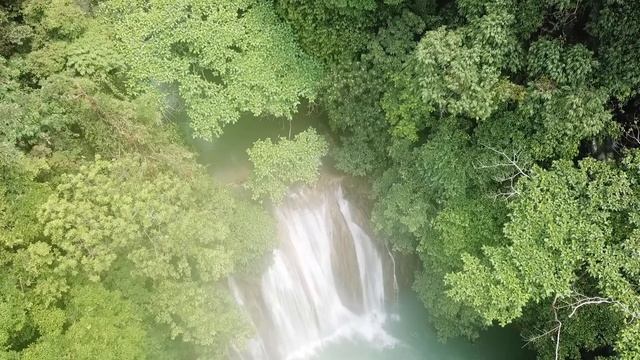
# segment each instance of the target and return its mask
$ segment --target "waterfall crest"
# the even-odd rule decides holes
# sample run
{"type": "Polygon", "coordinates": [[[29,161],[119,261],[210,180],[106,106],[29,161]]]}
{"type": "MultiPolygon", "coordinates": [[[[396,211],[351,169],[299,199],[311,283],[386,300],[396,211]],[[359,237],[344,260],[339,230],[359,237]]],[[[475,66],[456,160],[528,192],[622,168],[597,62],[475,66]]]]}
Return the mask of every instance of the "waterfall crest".
{"type": "Polygon", "coordinates": [[[290,192],[286,199],[275,211],[279,228],[280,246],[272,252],[272,262],[259,279],[247,282],[230,279],[229,285],[237,302],[248,314],[258,335],[247,344],[246,349],[238,352],[238,356],[243,359],[309,359],[326,344],[347,339],[366,341],[381,347],[387,347],[395,344],[395,340],[384,331],[383,326],[387,317],[385,309],[386,301],[394,291],[395,274],[389,253],[375,244],[363,227],[363,217],[344,196],[341,185],[335,180],[326,185],[313,189],[306,188],[290,192]]]}

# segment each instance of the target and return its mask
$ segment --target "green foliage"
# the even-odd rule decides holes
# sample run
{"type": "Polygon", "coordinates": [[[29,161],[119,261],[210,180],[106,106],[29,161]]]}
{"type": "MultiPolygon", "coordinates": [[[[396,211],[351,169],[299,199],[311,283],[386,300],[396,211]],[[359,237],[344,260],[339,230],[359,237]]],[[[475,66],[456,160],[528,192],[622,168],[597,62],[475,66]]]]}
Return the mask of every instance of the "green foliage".
{"type": "MultiPolygon", "coordinates": [[[[465,270],[446,277],[451,287],[449,294],[455,299],[470,303],[489,322],[496,320],[504,325],[521,316],[525,305],[555,298],[553,306],[569,321],[580,296],[608,298],[607,304],[585,306],[608,307],[607,312],[620,312],[624,317],[634,318],[640,304],[640,297],[637,291],[637,278],[628,276],[634,271],[635,263],[631,248],[635,245],[637,194],[637,153],[632,153],[621,170],[613,164],[587,159],[580,162],[577,168],[567,161],[556,162],[551,170],[534,169],[530,177],[518,184],[521,193],[517,200],[510,204],[510,220],[504,230],[509,243],[499,247],[484,246],[484,259],[467,255],[463,257],[465,270]],[[565,301],[567,305],[557,309],[555,304],[558,299],[565,301]],[[585,276],[592,280],[587,287],[583,282],[585,276]]],[[[605,338],[598,342],[587,345],[587,341],[595,341],[594,337],[581,338],[583,348],[593,349],[610,344],[613,340],[605,338]]],[[[601,323],[618,330],[624,319],[609,314],[601,323]]],[[[562,344],[571,349],[575,340],[570,337],[562,344]]],[[[579,321],[590,314],[577,313],[579,321]]],[[[579,329],[588,329],[589,320],[579,329]]],[[[572,350],[578,355],[579,347],[572,350]]]]}
{"type": "Polygon", "coordinates": [[[51,1],[31,0],[24,3],[20,13],[32,33],[23,47],[29,48],[29,52],[19,56],[23,62],[21,69],[36,81],[44,80],[48,77],[63,72],[70,75],[79,75],[89,77],[105,86],[110,86],[122,64],[122,58],[115,51],[113,43],[110,38],[110,29],[101,25],[97,20],[87,14],[88,8],[82,8],[78,2],[71,0],[59,0],[51,1]]]}
{"type": "Polygon", "coordinates": [[[600,75],[601,81],[619,100],[624,100],[638,93],[640,85],[640,62],[630,49],[638,48],[640,44],[640,24],[637,20],[640,15],[640,10],[633,1],[608,0],[602,2],[602,8],[598,13],[596,20],[591,24],[590,29],[600,42],[599,57],[603,70],[600,75]]]}
{"type": "Polygon", "coordinates": [[[2,294],[0,298],[0,351],[5,351],[10,350],[9,346],[13,338],[22,336],[25,329],[28,325],[27,310],[25,307],[24,296],[15,285],[17,285],[11,281],[6,276],[1,283],[2,294]]]}
{"type": "MultiPolygon", "coordinates": [[[[423,30],[424,24],[417,16],[407,11],[389,22],[389,27],[382,29],[367,45],[368,51],[357,60],[341,63],[334,66],[326,80],[326,93],[324,99],[332,129],[339,135],[340,145],[333,153],[338,168],[354,175],[370,175],[376,170],[384,167],[387,156],[386,152],[389,142],[386,136],[389,126],[385,117],[382,100],[387,88],[394,85],[394,76],[408,64],[408,54],[417,46],[412,38],[423,30]]],[[[394,99],[387,100],[393,102],[406,103],[406,98],[394,99]]],[[[397,94],[405,94],[399,90],[397,94]]]]}
{"type": "Polygon", "coordinates": [[[111,29],[102,24],[93,24],[78,40],[72,43],[67,47],[66,66],[73,74],[105,81],[109,75],[113,75],[125,69],[125,65],[123,57],[116,51],[114,42],[111,38],[111,29]]]}
{"type": "Polygon", "coordinates": [[[176,132],[176,126],[162,121],[159,95],[155,93],[144,94],[137,98],[123,100],[115,97],[96,80],[57,74],[40,81],[40,86],[35,89],[15,81],[25,74],[11,64],[3,67],[5,75],[1,88],[0,111],[6,119],[0,128],[0,141],[10,144],[38,158],[46,158],[52,173],[64,172],[83,156],[91,158],[97,153],[109,158],[120,156],[132,151],[149,155],[158,162],[164,162],[168,167],[181,168],[183,172],[191,172],[188,159],[193,156],[171,140],[176,132]]]}
{"type": "Polygon", "coordinates": [[[43,207],[40,218],[44,226],[44,233],[61,255],[54,263],[54,272],[83,277],[95,282],[108,275],[110,269],[119,266],[131,267],[131,273],[139,282],[151,285],[148,309],[158,323],[169,325],[172,338],[181,337],[184,342],[196,344],[212,355],[222,356],[225,350],[224,346],[238,331],[239,315],[233,311],[224,290],[217,288],[215,284],[237,268],[235,259],[244,259],[245,264],[260,256],[272,240],[271,229],[264,213],[253,211],[254,226],[261,225],[261,237],[247,236],[241,232],[247,228],[229,229],[237,222],[230,220],[240,209],[229,194],[198,174],[191,179],[173,176],[165,171],[159,172],[153,165],[140,160],[130,159],[109,162],[97,159],[95,163],[81,168],[79,174],[64,176],[55,193],[43,207]]]}
{"type": "Polygon", "coordinates": [[[1,49],[10,57],[0,63],[0,186],[0,268],[3,274],[0,284],[0,357],[15,359],[120,359],[225,358],[230,342],[241,342],[248,334],[246,325],[226,290],[225,279],[231,273],[253,265],[274,242],[273,220],[257,205],[246,200],[237,200],[231,193],[210,181],[178,139],[175,125],[163,121],[161,96],[153,90],[134,97],[122,92],[126,59],[114,45],[113,25],[92,17],[89,3],[32,0],[1,9],[8,28],[23,31],[24,38],[8,32],[1,49]]]}
{"type": "MultiPolygon", "coordinates": [[[[394,250],[418,255],[421,261],[414,285],[442,338],[459,335],[475,337],[480,329],[497,319],[505,323],[518,321],[528,335],[554,321],[544,306],[533,307],[532,302],[551,303],[547,290],[576,275],[579,265],[563,262],[555,264],[529,247],[513,248],[507,245],[516,238],[510,231],[517,201],[542,202],[523,189],[530,180],[554,161],[564,159],[563,165],[589,155],[604,138],[614,142],[621,132],[613,121],[610,97],[617,96],[614,89],[600,76],[608,60],[601,49],[585,36],[612,11],[629,5],[608,3],[563,1],[458,1],[426,21],[430,26],[422,36],[408,37],[410,26],[400,30],[410,16],[396,17],[369,43],[383,46],[369,46],[353,65],[344,62],[333,67],[325,100],[332,128],[340,135],[340,146],[334,154],[339,168],[355,175],[368,175],[373,184],[374,209],[372,216],[375,227],[389,239],[394,250]],[[561,279],[543,288],[540,295],[520,283],[523,275],[511,268],[516,266],[502,258],[518,255],[517,264],[537,263],[537,269],[529,273],[532,282],[558,275],[561,279]],[[453,279],[473,285],[473,291],[454,284],[453,279]]],[[[602,309],[586,310],[565,324],[562,356],[574,357],[583,350],[595,350],[616,344],[624,317],[615,305],[602,309]]],[[[545,187],[539,194],[557,200],[548,208],[563,212],[563,198],[545,187]]],[[[596,271],[578,286],[579,291],[595,295],[596,271]]],[[[553,355],[552,342],[540,341],[532,344],[542,357],[553,355]]],[[[591,239],[588,227],[581,235],[594,252],[599,243],[591,239]]],[[[583,210],[581,206],[564,218],[567,223],[581,218],[583,210]]],[[[536,219],[540,211],[530,208],[521,212],[522,219],[536,219]]],[[[598,226],[616,233],[624,221],[598,226]]],[[[636,39],[628,39],[626,44],[614,42],[629,52],[636,39]]],[[[541,226],[560,214],[554,213],[537,221],[541,226]]],[[[578,222],[597,226],[593,219],[578,222]]],[[[635,23],[628,25],[627,33],[634,31],[635,23]]],[[[573,176],[565,173],[559,179],[573,176]]]]}
{"type": "MultiPolygon", "coordinates": [[[[352,60],[366,45],[379,20],[386,13],[386,8],[382,2],[377,0],[324,0],[311,2],[302,0],[277,0],[276,4],[277,8],[282,15],[291,25],[295,31],[295,35],[303,48],[309,53],[327,63],[338,63],[352,60]]],[[[399,3],[403,1],[394,0],[385,3],[399,3]]]]}
{"type": "Polygon", "coordinates": [[[117,293],[109,291],[99,286],[91,285],[77,289],[73,289],[70,293],[70,300],[66,312],[68,327],[61,338],[56,332],[62,332],[62,327],[44,337],[34,346],[26,351],[25,358],[46,358],[93,359],[97,358],[106,359],[144,359],[148,352],[146,345],[146,330],[138,309],[129,302],[124,299],[117,293]],[[51,354],[51,348],[62,347],[62,352],[51,354]]]}
{"type": "Polygon", "coordinates": [[[469,135],[462,129],[455,129],[456,119],[444,119],[441,125],[424,144],[409,151],[394,153],[398,158],[393,168],[387,171],[381,179],[375,182],[374,187],[377,198],[373,213],[373,221],[377,228],[390,238],[394,249],[403,252],[415,251],[421,260],[422,266],[416,277],[414,288],[429,310],[430,317],[436,327],[441,338],[463,335],[475,338],[483,325],[480,317],[464,303],[453,302],[442,295],[446,289],[443,279],[447,273],[461,269],[462,263],[459,257],[460,252],[478,252],[483,244],[500,242],[501,225],[505,217],[504,205],[486,196],[486,191],[483,187],[484,174],[473,166],[478,155],[474,153],[469,135]]]}
{"type": "Polygon", "coordinates": [[[616,345],[616,349],[620,355],[620,360],[630,360],[638,358],[640,355],[640,342],[637,340],[640,339],[640,327],[636,321],[632,324],[627,326],[622,332],[619,340],[616,345]]]}
{"type": "Polygon", "coordinates": [[[479,143],[519,153],[523,163],[553,159],[571,159],[578,154],[582,139],[592,139],[607,134],[616,135],[617,127],[612,123],[610,111],[605,108],[607,97],[603,91],[580,87],[570,88],[547,88],[548,82],[533,83],[526,89],[514,110],[507,110],[495,115],[492,121],[484,122],[478,126],[476,130],[479,143]]]}
{"type": "Polygon", "coordinates": [[[532,78],[536,78],[545,77],[552,81],[558,86],[569,85],[574,86],[587,83],[591,78],[598,65],[597,61],[593,58],[593,54],[584,45],[579,44],[565,48],[560,40],[554,39],[541,39],[532,44],[529,50],[528,63],[528,72],[532,78]]]}
{"type": "Polygon", "coordinates": [[[247,152],[250,160],[254,167],[246,186],[252,193],[254,200],[268,198],[277,204],[283,199],[288,187],[296,183],[300,183],[309,185],[317,180],[322,158],[326,155],[328,146],[323,137],[317,134],[315,130],[311,128],[298,134],[291,140],[281,137],[275,144],[269,139],[256,141],[247,152]]]}
{"type": "Polygon", "coordinates": [[[441,295],[447,288],[443,280],[447,273],[459,270],[462,265],[459,260],[459,253],[464,252],[479,252],[482,245],[500,242],[502,238],[500,226],[504,220],[505,212],[502,204],[485,198],[458,199],[450,202],[440,211],[434,220],[429,232],[424,232],[421,238],[421,242],[417,249],[419,255],[423,262],[423,270],[417,277],[414,287],[425,304],[432,312],[431,316],[437,327],[438,333],[441,338],[463,335],[470,338],[478,337],[478,330],[484,327],[482,319],[474,309],[470,308],[466,302],[453,302],[449,299],[441,295]]]}
{"type": "Polygon", "coordinates": [[[517,50],[516,39],[510,29],[514,16],[501,10],[498,10],[481,18],[473,20],[468,27],[455,30],[448,30],[443,27],[426,33],[421,40],[416,55],[419,62],[419,81],[422,88],[422,100],[435,111],[456,116],[461,115],[476,119],[483,120],[490,116],[509,93],[505,93],[501,71],[505,68],[514,68],[518,66],[517,60],[513,58],[517,50]]]}
{"type": "Polygon", "coordinates": [[[483,64],[482,49],[468,49],[463,46],[463,36],[455,32],[451,32],[442,28],[435,31],[428,32],[422,39],[417,54],[422,66],[424,75],[420,80],[422,89],[422,99],[429,106],[431,111],[435,110],[449,113],[453,115],[465,115],[479,119],[486,119],[497,107],[497,89],[499,81],[499,72],[496,68],[483,64]]]}
{"type": "Polygon", "coordinates": [[[17,23],[14,19],[17,15],[15,11],[11,11],[11,9],[0,8],[0,25],[2,26],[3,32],[0,36],[0,54],[3,56],[9,56],[15,49],[25,45],[25,44],[33,34],[32,28],[27,25],[17,23]]]}
{"type": "Polygon", "coordinates": [[[42,0],[30,0],[23,3],[22,14],[25,18],[25,22],[34,29],[34,37],[33,41],[35,46],[39,47],[52,40],[70,40],[76,38],[86,30],[92,20],[85,15],[85,11],[73,0],[54,0],[50,1],[42,0]]]}
{"type": "Polygon", "coordinates": [[[313,100],[320,71],[319,66],[299,49],[292,39],[291,29],[279,20],[270,4],[259,1],[229,1],[218,4],[192,0],[170,1],[166,0],[132,1],[111,0],[103,4],[102,12],[115,31],[114,38],[128,68],[127,83],[131,92],[136,93],[156,84],[178,84],[180,96],[184,99],[195,135],[208,140],[221,135],[223,126],[237,121],[243,111],[257,115],[266,114],[290,118],[295,111],[301,97],[313,100]]]}
{"type": "Polygon", "coordinates": [[[38,222],[37,211],[47,200],[51,190],[47,184],[39,183],[37,179],[44,169],[29,170],[28,164],[33,160],[20,156],[11,163],[2,165],[3,186],[0,194],[3,206],[0,212],[0,246],[3,255],[0,264],[4,275],[1,285],[3,294],[0,300],[0,348],[17,356],[18,352],[26,359],[92,358],[109,356],[120,359],[142,359],[146,351],[143,343],[145,330],[138,315],[134,315],[131,304],[118,296],[98,287],[69,289],[69,282],[51,266],[58,263],[58,269],[63,269],[73,263],[62,259],[62,254],[48,243],[38,222]],[[57,299],[70,302],[64,309],[54,305],[57,299]]]}
{"type": "Polygon", "coordinates": [[[248,152],[254,168],[247,185],[254,199],[280,201],[291,184],[314,182],[323,156],[329,152],[339,170],[368,179],[372,186],[374,228],[389,240],[392,249],[420,259],[413,287],[427,307],[440,337],[476,337],[484,326],[516,322],[540,357],[578,359],[583,351],[613,351],[616,358],[638,359],[640,299],[638,293],[640,235],[638,205],[640,155],[623,147],[637,147],[636,124],[640,70],[637,54],[640,31],[638,7],[633,0],[458,0],[453,2],[385,0],[261,1],[145,0],[126,1],[24,0],[0,4],[0,233],[0,357],[11,359],[127,359],[224,358],[230,343],[238,343],[249,334],[224,285],[225,277],[256,263],[273,242],[273,222],[260,205],[237,196],[210,181],[181,142],[178,127],[161,116],[170,104],[159,91],[176,86],[197,137],[212,140],[245,113],[291,118],[301,98],[317,100],[326,111],[335,142],[333,149],[312,129],[289,138],[258,140],[248,152]],[[559,354],[552,336],[538,336],[562,322],[559,354]]]}

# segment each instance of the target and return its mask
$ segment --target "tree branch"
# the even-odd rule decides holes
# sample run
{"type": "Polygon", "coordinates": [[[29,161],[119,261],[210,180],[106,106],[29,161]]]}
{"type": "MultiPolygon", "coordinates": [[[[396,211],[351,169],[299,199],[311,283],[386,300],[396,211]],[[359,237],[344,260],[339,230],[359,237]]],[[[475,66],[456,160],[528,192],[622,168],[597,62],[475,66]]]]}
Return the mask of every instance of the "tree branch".
{"type": "Polygon", "coordinates": [[[507,170],[507,175],[496,175],[493,179],[497,182],[503,184],[508,182],[508,186],[507,190],[496,194],[496,198],[501,197],[508,199],[519,194],[519,193],[515,186],[518,178],[523,177],[529,178],[527,171],[520,164],[520,157],[518,151],[513,151],[511,156],[502,151],[487,145],[481,144],[481,146],[492,151],[500,157],[503,161],[488,165],[481,163],[477,165],[473,164],[475,169],[496,169],[503,168],[507,170]]]}

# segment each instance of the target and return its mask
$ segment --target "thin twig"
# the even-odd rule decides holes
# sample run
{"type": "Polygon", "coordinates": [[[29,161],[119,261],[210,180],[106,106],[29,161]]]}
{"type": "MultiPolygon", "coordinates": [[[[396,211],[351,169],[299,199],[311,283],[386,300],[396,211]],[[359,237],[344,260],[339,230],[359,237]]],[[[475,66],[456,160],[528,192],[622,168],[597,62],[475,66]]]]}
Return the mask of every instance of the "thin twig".
{"type": "Polygon", "coordinates": [[[506,175],[496,175],[494,178],[495,181],[502,184],[508,181],[508,190],[506,191],[497,193],[495,197],[502,197],[506,199],[509,199],[514,196],[519,195],[519,192],[516,188],[516,182],[518,178],[523,177],[529,178],[527,171],[520,165],[520,153],[514,150],[511,156],[504,152],[488,145],[480,144],[485,148],[490,150],[504,159],[504,162],[500,162],[488,165],[480,163],[480,164],[474,166],[475,169],[499,169],[497,168],[514,169],[506,175]]]}

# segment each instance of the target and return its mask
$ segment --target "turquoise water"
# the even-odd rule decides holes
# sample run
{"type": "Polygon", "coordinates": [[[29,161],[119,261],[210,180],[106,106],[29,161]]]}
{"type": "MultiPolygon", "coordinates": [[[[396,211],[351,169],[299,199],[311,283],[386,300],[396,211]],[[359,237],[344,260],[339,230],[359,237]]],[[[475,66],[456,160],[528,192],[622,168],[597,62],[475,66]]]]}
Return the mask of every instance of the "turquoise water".
{"type": "Polygon", "coordinates": [[[522,348],[523,343],[518,333],[513,329],[496,327],[484,332],[478,340],[474,343],[460,339],[455,339],[442,343],[438,341],[435,331],[426,321],[427,313],[413,291],[405,291],[399,295],[397,307],[397,314],[399,318],[388,320],[386,328],[387,332],[399,341],[398,345],[388,349],[378,349],[370,344],[362,342],[345,340],[328,346],[313,360],[521,360],[535,359],[534,354],[522,348]]]}
{"type": "MultiPolygon", "coordinates": [[[[324,347],[312,360],[521,360],[535,360],[534,354],[522,348],[523,342],[516,330],[509,328],[493,328],[483,333],[479,339],[474,343],[460,339],[452,339],[444,343],[439,342],[435,330],[427,323],[428,313],[413,291],[405,290],[399,294],[397,303],[393,305],[396,314],[388,319],[385,328],[386,332],[398,341],[392,348],[384,348],[362,341],[343,339],[324,347]]],[[[211,174],[221,182],[239,184],[246,180],[251,168],[245,151],[255,140],[266,137],[275,138],[297,133],[310,126],[321,128],[326,124],[322,112],[314,112],[301,105],[301,112],[292,123],[279,119],[244,117],[239,123],[226,127],[224,137],[211,142],[192,140],[190,141],[199,155],[199,162],[210,166],[211,174]]]]}

